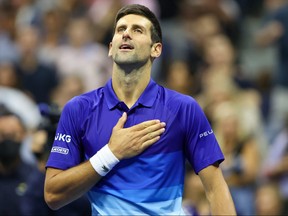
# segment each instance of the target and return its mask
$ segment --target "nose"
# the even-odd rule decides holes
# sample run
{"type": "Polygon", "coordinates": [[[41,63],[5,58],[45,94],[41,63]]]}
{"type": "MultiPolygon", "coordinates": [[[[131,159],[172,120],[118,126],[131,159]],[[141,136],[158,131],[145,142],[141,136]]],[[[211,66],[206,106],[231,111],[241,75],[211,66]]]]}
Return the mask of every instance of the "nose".
{"type": "Polygon", "coordinates": [[[131,39],[128,29],[127,29],[123,32],[122,37],[122,39],[129,39],[127,38],[131,39]]]}

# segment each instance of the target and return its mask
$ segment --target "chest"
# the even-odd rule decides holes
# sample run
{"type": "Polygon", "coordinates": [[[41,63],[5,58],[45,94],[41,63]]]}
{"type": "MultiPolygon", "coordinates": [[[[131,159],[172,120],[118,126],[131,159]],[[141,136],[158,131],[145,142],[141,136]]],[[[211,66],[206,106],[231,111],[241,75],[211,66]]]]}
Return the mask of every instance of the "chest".
{"type": "MultiPolygon", "coordinates": [[[[166,129],[164,133],[159,140],[144,152],[143,154],[156,154],[160,152],[164,152],[167,153],[182,150],[185,140],[185,132],[183,127],[176,114],[169,111],[164,108],[160,109],[151,109],[143,107],[132,110],[129,110],[127,120],[123,128],[127,128],[148,120],[157,119],[161,121],[166,123],[166,129]]],[[[113,110],[98,110],[91,115],[84,126],[84,133],[81,139],[82,139],[83,148],[87,156],[90,157],[103,147],[104,145],[108,143],[114,126],[116,125],[119,119],[122,115],[123,111],[117,109],[113,110]]]]}

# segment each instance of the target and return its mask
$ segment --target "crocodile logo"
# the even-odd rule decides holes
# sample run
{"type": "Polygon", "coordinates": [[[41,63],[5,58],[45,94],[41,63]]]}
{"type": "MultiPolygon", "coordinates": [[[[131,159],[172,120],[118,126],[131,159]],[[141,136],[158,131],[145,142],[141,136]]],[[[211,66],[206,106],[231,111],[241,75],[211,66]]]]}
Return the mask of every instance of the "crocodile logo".
{"type": "Polygon", "coordinates": [[[110,170],[104,165],[103,164],[102,169],[104,172],[108,172],[110,170]]]}

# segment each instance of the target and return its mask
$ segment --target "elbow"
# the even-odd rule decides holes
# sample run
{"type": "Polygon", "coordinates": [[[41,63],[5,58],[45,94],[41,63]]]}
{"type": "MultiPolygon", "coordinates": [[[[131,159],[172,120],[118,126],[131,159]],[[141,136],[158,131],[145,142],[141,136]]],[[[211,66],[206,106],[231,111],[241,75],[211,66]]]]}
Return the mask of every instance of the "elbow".
{"type": "Polygon", "coordinates": [[[44,198],[46,203],[50,209],[55,210],[57,210],[61,208],[62,206],[59,199],[58,200],[56,195],[55,197],[55,195],[51,193],[45,192],[44,194],[44,198]]]}

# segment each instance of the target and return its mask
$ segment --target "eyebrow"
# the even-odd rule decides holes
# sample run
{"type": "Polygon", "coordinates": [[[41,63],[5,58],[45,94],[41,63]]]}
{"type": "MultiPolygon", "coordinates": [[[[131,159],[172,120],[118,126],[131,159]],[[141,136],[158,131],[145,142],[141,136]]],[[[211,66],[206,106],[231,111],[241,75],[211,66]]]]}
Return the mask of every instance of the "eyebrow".
{"type": "MultiPolygon", "coordinates": [[[[142,25],[136,24],[132,24],[132,29],[141,28],[139,29],[146,30],[146,28],[142,25]]],[[[123,27],[127,28],[127,24],[121,24],[118,26],[116,26],[116,30],[123,27]]]]}

